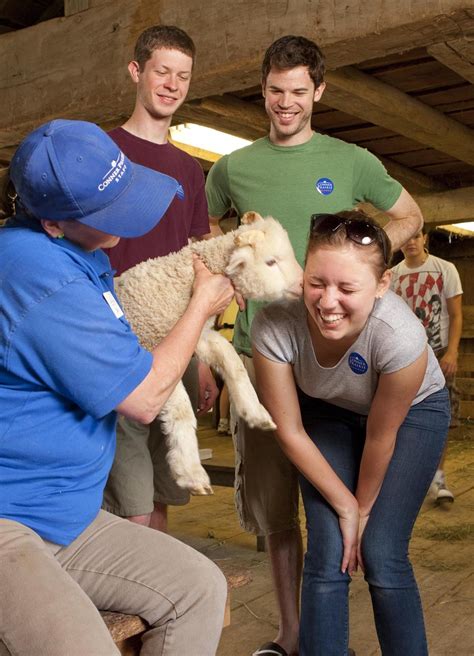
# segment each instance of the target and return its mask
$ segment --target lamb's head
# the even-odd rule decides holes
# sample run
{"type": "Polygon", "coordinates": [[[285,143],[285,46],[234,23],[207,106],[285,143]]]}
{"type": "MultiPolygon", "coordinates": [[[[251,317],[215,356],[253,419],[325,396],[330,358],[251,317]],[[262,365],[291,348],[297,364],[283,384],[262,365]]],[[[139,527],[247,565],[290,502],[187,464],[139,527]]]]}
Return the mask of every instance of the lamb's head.
{"type": "Polygon", "coordinates": [[[296,259],[287,233],[281,225],[271,217],[264,218],[253,212],[249,212],[242,217],[242,226],[237,232],[234,239],[234,248],[225,272],[232,281],[236,289],[245,298],[272,301],[301,296],[303,272],[296,259]]]}

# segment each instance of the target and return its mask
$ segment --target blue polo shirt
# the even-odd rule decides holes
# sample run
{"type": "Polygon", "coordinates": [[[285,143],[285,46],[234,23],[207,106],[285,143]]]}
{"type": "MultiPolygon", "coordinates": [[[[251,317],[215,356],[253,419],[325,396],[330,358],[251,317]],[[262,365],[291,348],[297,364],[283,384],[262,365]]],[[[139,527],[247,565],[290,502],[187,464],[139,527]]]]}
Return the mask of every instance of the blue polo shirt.
{"type": "Polygon", "coordinates": [[[107,256],[101,250],[89,254],[67,240],[53,239],[43,232],[36,221],[20,217],[0,230],[0,517],[18,521],[33,529],[44,538],[62,545],[68,544],[88,526],[100,509],[103,491],[114,456],[116,416],[114,408],[134,390],[151,369],[152,355],[141,347],[124,317],[117,317],[109,301],[113,286],[113,276],[107,256]]]}

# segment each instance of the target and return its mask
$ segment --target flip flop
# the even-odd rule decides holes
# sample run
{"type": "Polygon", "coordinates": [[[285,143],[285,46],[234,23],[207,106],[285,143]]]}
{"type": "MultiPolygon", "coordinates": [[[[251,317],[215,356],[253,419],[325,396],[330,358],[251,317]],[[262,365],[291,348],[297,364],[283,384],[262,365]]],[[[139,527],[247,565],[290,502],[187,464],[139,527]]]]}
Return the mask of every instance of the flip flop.
{"type": "Polygon", "coordinates": [[[268,642],[263,645],[256,651],[251,656],[288,656],[288,654],[284,648],[274,642],[268,642]]]}

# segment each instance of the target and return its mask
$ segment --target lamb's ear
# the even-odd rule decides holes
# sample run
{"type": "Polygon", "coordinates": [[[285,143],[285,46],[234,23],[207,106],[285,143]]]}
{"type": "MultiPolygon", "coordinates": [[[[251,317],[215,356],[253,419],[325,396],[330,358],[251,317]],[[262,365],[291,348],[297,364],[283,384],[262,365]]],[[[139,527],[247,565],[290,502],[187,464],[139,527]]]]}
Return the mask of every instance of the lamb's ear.
{"type": "Polygon", "coordinates": [[[241,218],[241,224],[249,225],[261,219],[262,219],[261,215],[256,212],[252,211],[247,211],[241,218]]]}
{"type": "Polygon", "coordinates": [[[265,236],[262,230],[249,230],[238,234],[234,237],[234,242],[237,247],[250,246],[254,246],[258,242],[264,240],[265,236]]]}
{"type": "Polygon", "coordinates": [[[246,259],[243,252],[236,251],[232,255],[226,268],[224,272],[228,277],[232,279],[244,267],[246,259]]]}

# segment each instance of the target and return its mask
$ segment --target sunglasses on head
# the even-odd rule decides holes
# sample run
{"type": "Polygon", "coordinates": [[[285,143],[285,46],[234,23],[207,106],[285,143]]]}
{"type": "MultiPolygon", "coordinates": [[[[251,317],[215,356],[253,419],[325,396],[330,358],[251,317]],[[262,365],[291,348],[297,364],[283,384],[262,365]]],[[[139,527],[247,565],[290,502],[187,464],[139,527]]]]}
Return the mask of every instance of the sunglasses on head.
{"type": "Polygon", "coordinates": [[[367,222],[348,218],[343,218],[337,215],[324,213],[322,214],[314,214],[311,216],[310,231],[310,235],[334,233],[342,227],[344,228],[348,239],[362,246],[371,244],[375,242],[379,243],[381,246],[385,265],[388,266],[388,251],[386,241],[384,237],[383,230],[379,227],[367,222]]]}

